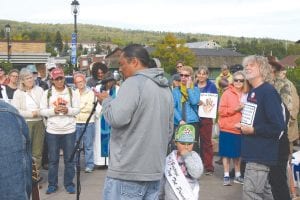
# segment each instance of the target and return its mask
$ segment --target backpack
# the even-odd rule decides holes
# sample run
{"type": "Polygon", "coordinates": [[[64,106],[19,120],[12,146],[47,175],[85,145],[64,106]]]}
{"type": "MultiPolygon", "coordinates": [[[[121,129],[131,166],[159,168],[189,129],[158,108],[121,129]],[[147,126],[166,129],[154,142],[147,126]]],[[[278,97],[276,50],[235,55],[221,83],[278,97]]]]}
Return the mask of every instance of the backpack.
{"type": "MultiPolygon", "coordinates": [[[[49,104],[50,98],[52,95],[52,88],[50,88],[49,90],[48,88],[47,95],[47,106],[49,109],[49,104]]],[[[70,87],[67,87],[69,93],[70,99],[70,103],[72,108],[72,99],[73,95],[72,90],[70,87]]]]}

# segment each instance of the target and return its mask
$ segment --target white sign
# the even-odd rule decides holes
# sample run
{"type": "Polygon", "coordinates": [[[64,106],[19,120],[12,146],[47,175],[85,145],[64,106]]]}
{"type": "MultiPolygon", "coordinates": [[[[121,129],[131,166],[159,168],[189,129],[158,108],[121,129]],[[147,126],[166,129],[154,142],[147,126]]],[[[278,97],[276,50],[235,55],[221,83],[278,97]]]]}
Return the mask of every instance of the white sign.
{"type": "Polygon", "coordinates": [[[218,95],[219,94],[209,93],[200,93],[200,102],[201,100],[203,104],[200,107],[199,105],[198,113],[199,117],[210,118],[216,118],[217,111],[218,95]]]}
{"type": "Polygon", "coordinates": [[[241,124],[251,126],[253,126],[254,118],[256,113],[257,105],[249,102],[248,102],[244,104],[244,107],[242,111],[242,115],[241,124]]]}

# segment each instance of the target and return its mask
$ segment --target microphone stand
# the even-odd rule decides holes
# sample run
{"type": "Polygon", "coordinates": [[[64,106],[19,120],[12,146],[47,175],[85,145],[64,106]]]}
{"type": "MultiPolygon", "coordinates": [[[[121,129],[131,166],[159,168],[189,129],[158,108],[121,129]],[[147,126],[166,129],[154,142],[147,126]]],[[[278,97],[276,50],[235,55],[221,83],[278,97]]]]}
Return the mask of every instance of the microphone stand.
{"type": "Polygon", "coordinates": [[[73,162],[73,160],[76,153],[76,182],[77,186],[76,195],[76,199],[79,200],[80,192],[81,192],[80,175],[80,154],[83,149],[80,145],[82,138],[85,132],[90,120],[94,113],[96,109],[97,103],[98,103],[97,100],[92,104],[94,104],[91,112],[85,123],[84,129],[82,131],[80,135],[80,136],[76,142],[76,144],[69,160],[71,162],[73,162]]]}

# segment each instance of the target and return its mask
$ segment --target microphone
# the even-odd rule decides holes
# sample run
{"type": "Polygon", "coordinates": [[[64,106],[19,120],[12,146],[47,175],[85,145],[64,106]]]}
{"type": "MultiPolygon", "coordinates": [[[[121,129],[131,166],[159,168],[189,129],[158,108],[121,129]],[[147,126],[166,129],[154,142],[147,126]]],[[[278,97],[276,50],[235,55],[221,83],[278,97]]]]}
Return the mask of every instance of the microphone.
{"type": "Polygon", "coordinates": [[[116,81],[116,80],[112,72],[108,71],[104,76],[103,79],[98,83],[101,84],[100,91],[101,92],[106,90],[106,84],[111,81],[116,81]]]}

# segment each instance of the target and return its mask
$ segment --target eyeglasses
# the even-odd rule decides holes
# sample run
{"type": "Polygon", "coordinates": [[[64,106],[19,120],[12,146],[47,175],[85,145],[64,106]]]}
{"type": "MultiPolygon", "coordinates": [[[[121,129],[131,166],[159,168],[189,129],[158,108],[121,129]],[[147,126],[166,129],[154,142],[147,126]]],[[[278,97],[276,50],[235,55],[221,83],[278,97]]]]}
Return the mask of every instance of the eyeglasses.
{"type": "Polygon", "coordinates": [[[237,82],[244,83],[245,80],[243,79],[234,79],[234,82],[237,82]]]}
{"type": "Polygon", "coordinates": [[[190,76],[191,75],[185,74],[180,74],[180,77],[186,77],[186,78],[190,76]]]}
{"type": "Polygon", "coordinates": [[[182,145],[192,145],[193,143],[180,142],[178,142],[182,145]]]}

